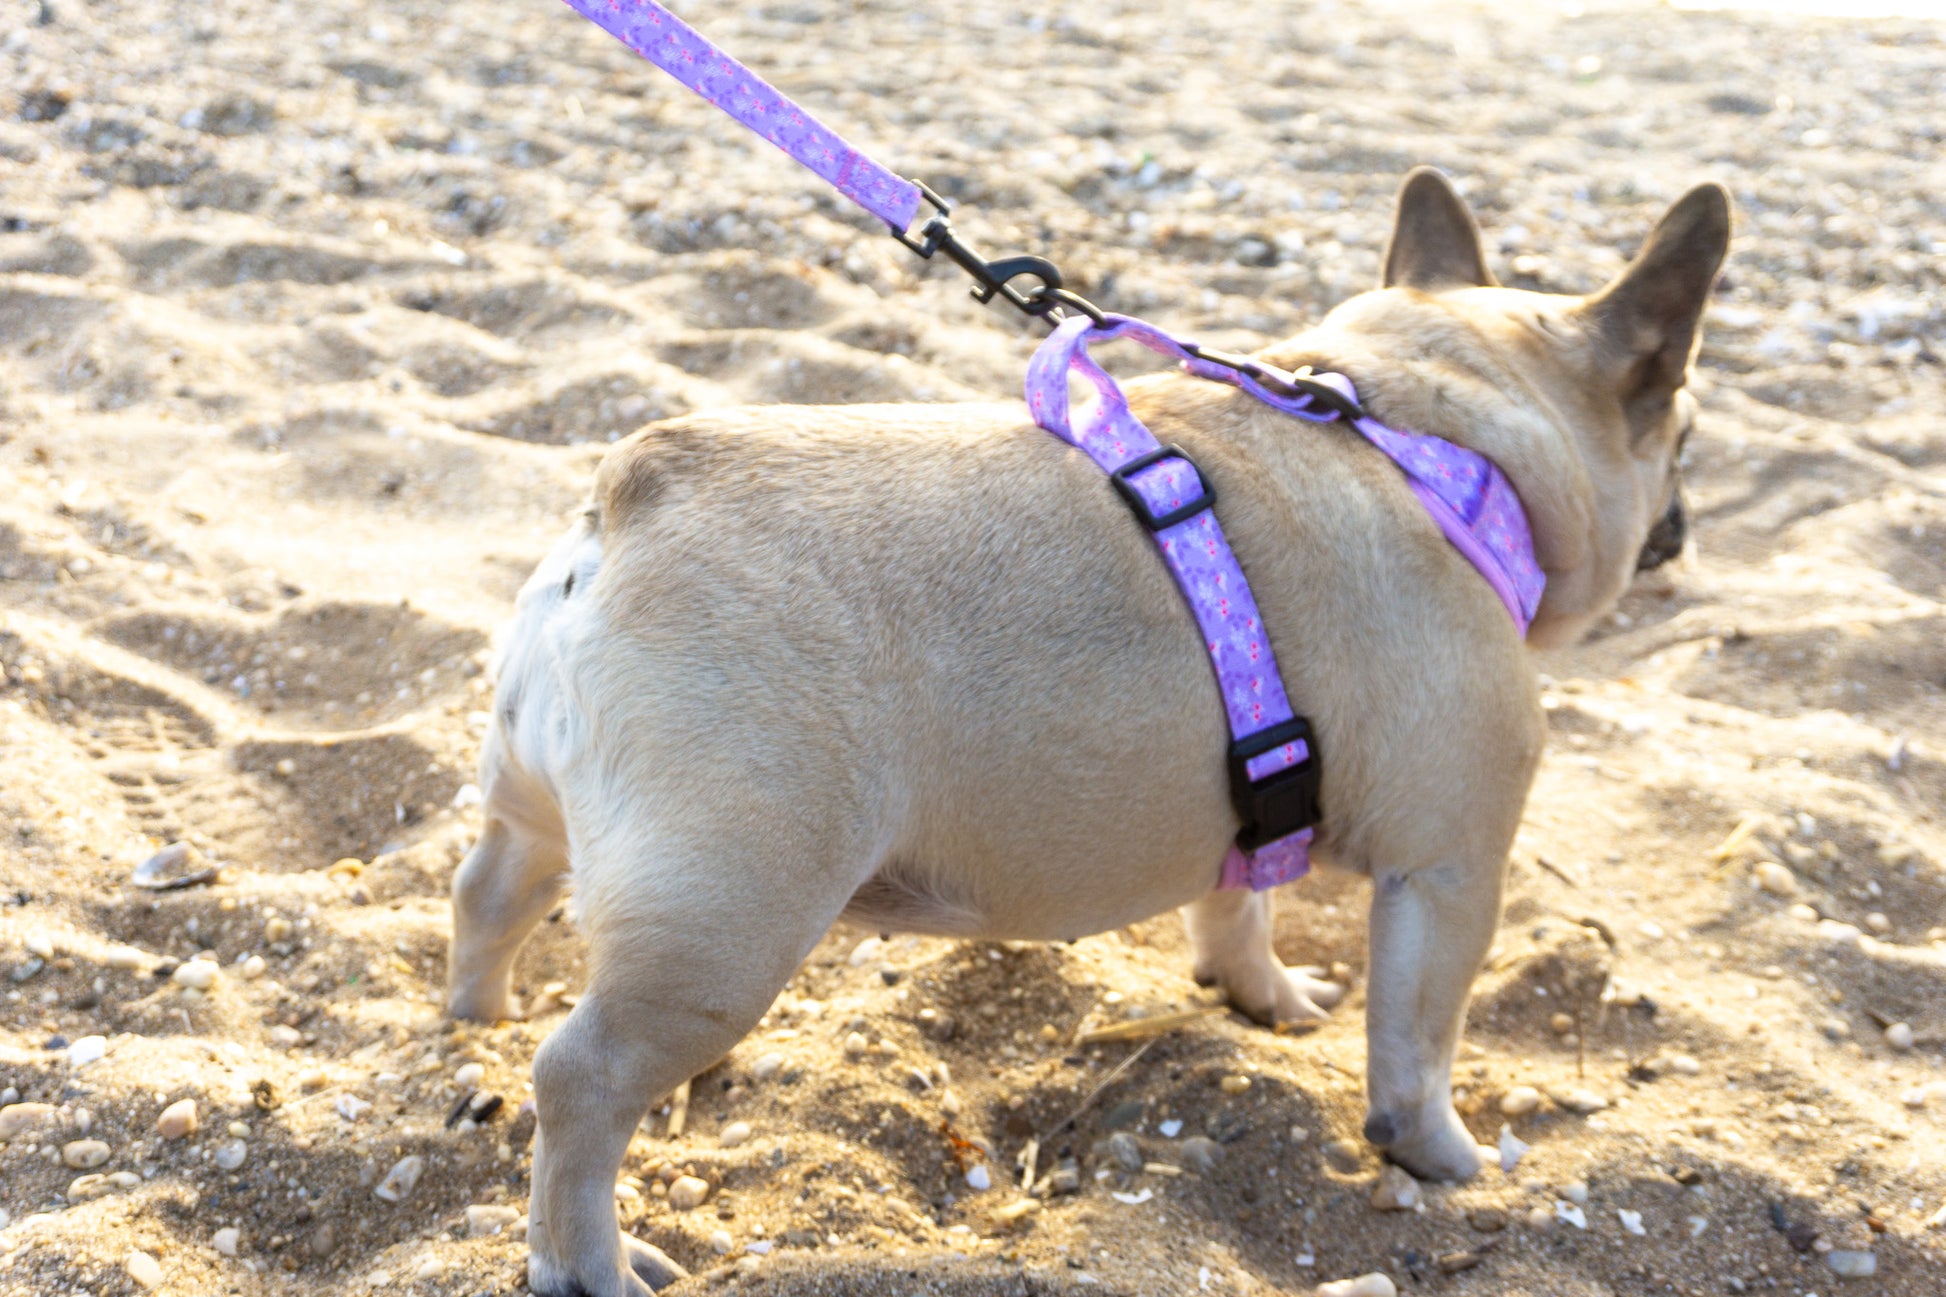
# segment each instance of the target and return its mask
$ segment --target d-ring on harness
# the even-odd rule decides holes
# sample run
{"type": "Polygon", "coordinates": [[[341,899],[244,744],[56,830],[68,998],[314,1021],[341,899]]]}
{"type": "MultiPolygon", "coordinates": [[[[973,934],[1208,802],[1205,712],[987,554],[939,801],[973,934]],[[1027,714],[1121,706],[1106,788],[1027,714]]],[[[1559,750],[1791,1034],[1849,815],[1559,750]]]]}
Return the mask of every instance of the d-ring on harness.
{"type": "Polygon", "coordinates": [[[1522,506],[1505,476],[1485,457],[1439,438],[1394,430],[1369,417],[1343,376],[1288,373],[1252,359],[1206,350],[1137,319],[1104,312],[1065,288],[1057,267],[1038,255],[984,259],[956,238],[945,199],[871,160],[652,0],[565,0],[571,7],[796,159],[889,226],[900,242],[924,258],[942,253],[975,278],[974,298],[986,303],[998,296],[1025,313],[1056,325],[1030,362],[1025,393],[1036,423],[1091,457],[1151,534],[1192,612],[1212,661],[1232,736],[1228,759],[1231,798],[1242,827],[1221,868],[1219,886],[1264,890],[1307,873],[1314,827],[1322,818],[1320,754],[1309,724],[1289,703],[1258,607],[1214,512],[1215,489],[1180,447],[1162,445],[1133,415],[1119,386],[1087,353],[1091,343],[1127,338],[1180,361],[1195,376],[1230,383],[1278,410],[1312,421],[1342,419],[1398,465],[1432,520],[1493,587],[1524,636],[1545,585],[1522,506]],[[1077,411],[1069,407],[1069,373],[1089,381],[1097,397],[1077,411]],[[915,235],[908,233],[923,200],[936,210],[915,235]]]}

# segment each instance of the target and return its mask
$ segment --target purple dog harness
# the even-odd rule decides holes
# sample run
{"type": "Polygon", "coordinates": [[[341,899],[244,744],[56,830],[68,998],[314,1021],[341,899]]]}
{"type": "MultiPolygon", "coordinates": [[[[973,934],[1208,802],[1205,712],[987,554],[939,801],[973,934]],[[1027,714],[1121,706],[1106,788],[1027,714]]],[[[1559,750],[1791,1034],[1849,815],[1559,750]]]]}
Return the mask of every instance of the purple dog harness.
{"type": "Polygon", "coordinates": [[[1164,446],[1134,417],[1118,385],[1088,354],[1090,344],[1126,338],[1177,360],[1194,376],[1232,384],[1280,411],[1310,421],[1344,420],[1396,464],[1433,521],[1501,599],[1523,636],[1539,606],[1544,585],[1524,510],[1507,478],[1485,457],[1437,437],[1389,429],[1362,410],[1350,381],[1336,374],[1290,374],[1252,359],[1210,351],[1135,319],[1103,312],[1061,287],[1060,273],[1042,257],[1020,256],[988,261],[958,241],[946,219],[948,205],[931,190],[874,162],[652,0],[565,0],[571,7],[796,159],[889,226],[895,237],[923,257],[943,252],[978,281],[972,295],[984,303],[997,295],[1029,314],[1058,322],[1029,363],[1025,395],[1036,424],[1092,458],[1153,537],[1199,628],[1215,673],[1230,729],[1229,768],[1232,801],[1242,827],[1221,868],[1219,887],[1264,890],[1305,875],[1320,809],[1321,769],[1317,740],[1286,694],[1258,607],[1214,511],[1215,491],[1180,447],[1164,446]],[[1070,409],[1069,374],[1086,379],[1097,395],[1078,410],[1070,409]],[[938,210],[915,239],[906,233],[923,199],[938,210]],[[1021,275],[1040,281],[1025,292],[1011,285],[1021,275]]]}

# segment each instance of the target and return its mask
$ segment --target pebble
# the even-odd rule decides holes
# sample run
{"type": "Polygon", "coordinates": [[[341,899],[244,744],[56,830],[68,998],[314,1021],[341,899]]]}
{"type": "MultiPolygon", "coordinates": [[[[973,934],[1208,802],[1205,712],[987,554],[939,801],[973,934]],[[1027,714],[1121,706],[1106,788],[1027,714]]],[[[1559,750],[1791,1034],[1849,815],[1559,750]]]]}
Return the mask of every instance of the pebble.
{"type": "Polygon", "coordinates": [[[1364,1163],[1365,1153],[1361,1145],[1349,1139],[1338,1139],[1327,1142],[1321,1149],[1326,1161],[1333,1169],[1345,1174],[1350,1174],[1359,1170],[1364,1163]]]}
{"type": "Polygon", "coordinates": [[[233,1171],[241,1167],[248,1157],[249,1145],[244,1139],[234,1138],[220,1145],[213,1155],[213,1160],[219,1169],[226,1171],[233,1171]]]}
{"type": "Polygon", "coordinates": [[[334,1110],[346,1122],[358,1122],[373,1105],[357,1095],[346,1092],[338,1095],[333,1102],[334,1110]]]}
{"type": "Polygon", "coordinates": [[[983,1192],[991,1187],[991,1174],[984,1163],[976,1163],[966,1173],[965,1178],[968,1185],[977,1192],[983,1192]]]}
{"type": "Polygon", "coordinates": [[[128,946],[117,946],[107,951],[104,960],[107,967],[120,971],[128,971],[142,968],[149,962],[150,956],[142,950],[128,946]]]}
{"type": "Polygon", "coordinates": [[[68,1048],[68,1056],[70,1064],[77,1067],[88,1065],[105,1057],[107,1050],[106,1038],[96,1034],[76,1039],[68,1048]]]}
{"type": "Polygon", "coordinates": [[[61,1147],[61,1160],[70,1168],[87,1170],[100,1166],[110,1158],[111,1150],[108,1144],[98,1139],[84,1139],[67,1143],[61,1147]]]}
{"type": "Polygon", "coordinates": [[[1577,1115],[1586,1116],[1609,1108],[1609,1100],[1589,1090],[1575,1087],[1560,1088],[1550,1088],[1547,1092],[1549,1098],[1563,1109],[1577,1115]]]}
{"type": "Polygon", "coordinates": [[[197,1131],[199,1123],[197,1105],[195,1099],[182,1099],[166,1107],[158,1117],[155,1124],[155,1130],[162,1138],[171,1140],[184,1138],[197,1131]]]}
{"type": "Polygon", "coordinates": [[[287,941],[293,933],[293,926],[289,920],[281,916],[273,915],[266,919],[263,930],[266,941],[275,944],[287,941]]]}
{"type": "Polygon", "coordinates": [[[1575,1180],[1561,1185],[1559,1191],[1561,1197],[1578,1206],[1584,1206],[1589,1200],[1589,1188],[1585,1181],[1575,1180]]]}
{"type": "Polygon", "coordinates": [[[1825,1255],[1825,1263],[1837,1275],[1847,1278],[1861,1278],[1875,1275],[1877,1267],[1876,1253],[1867,1250],[1835,1249],[1825,1255]]]}
{"type": "Polygon", "coordinates": [[[1769,894],[1781,897],[1791,897],[1798,894],[1799,886],[1796,877],[1788,868],[1777,862],[1765,860],[1756,864],[1752,872],[1753,883],[1761,890],[1769,894]]]}
{"type": "Polygon", "coordinates": [[[1542,1103],[1542,1096],[1539,1090],[1533,1087],[1524,1085],[1511,1088],[1500,1098],[1499,1109],[1502,1114],[1511,1117],[1525,1116],[1536,1111],[1542,1103]]]}
{"type": "Polygon", "coordinates": [[[878,936],[870,936],[860,941],[850,953],[848,961],[851,967],[862,967],[882,958],[886,943],[878,936]]]}
{"type": "Polygon", "coordinates": [[[1558,1035],[1565,1035],[1574,1029],[1574,1017],[1564,1012],[1557,1012],[1550,1017],[1549,1024],[1551,1030],[1558,1035]]]}
{"type": "Polygon", "coordinates": [[[869,1043],[862,1033],[854,1031],[847,1035],[843,1043],[843,1051],[847,1057],[854,1060],[862,1057],[869,1051],[869,1043]]]}
{"type": "Polygon", "coordinates": [[[11,1104],[0,1108],[0,1140],[10,1140],[43,1124],[55,1111],[54,1104],[29,1102],[11,1104]]]}
{"type": "Polygon", "coordinates": [[[268,967],[267,961],[260,955],[252,954],[244,960],[240,967],[240,975],[247,980],[255,980],[263,976],[268,967]]]}
{"type": "Polygon", "coordinates": [[[1183,1142],[1180,1151],[1182,1165],[1187,1169],[1198,1174],[1207,1175],[1213,1171],[1221,1157],[1221,1147],[1206,1136],[1195,1136],[1183,1142]]]}
{"type": "Polygon", "coordinates": [[[1935,1102],[1946,1101],[1946,1081],[1932,1081],[1909,1090],[1902,1095],[1902,1102],[1909,1108],[1924,1108],[1935,1102]]]}
{"type": "Polygon", "coordinates": [[[1371,1206],[1380,1211],[1411,1211],[1423,1206],[1424,1196],[1420,1185],[1411,1175],[1398,1166],[1388,1164],[1383,1168],[1370,1198],[1371,1206]]]}
{"type": "Polygon", "coordinates": [[[477,1088],[484,1078],[485,1066],[478,1062],[469,1062],[458,1068],[454,1075],[454,1082],[463,1091],[477,1088]]]}
{"type": "Polygon", "coordinates": [[[1679,1054],[1671,1057],[1667,1062],[1671,1070],[1681,1075],[1693,1077],[1699,1075],[1702,1069],[1701,1063],[1693,1057],[1685,1054],[1679,1054]]]}
{"type": "Polygon", "coordinates": [[[424,1169],[424,1159],[417,1155],[409,1155],[397,1161],[374,1191],[375,1196],[387,1202],[399,1203],[410,1195],[419,1181],[424,1169]]]}
{"type": "Polygon", "coordinates": [[[477,1238],[494,1236],[511,1226],[518,1220],[520,1213],[517,1207],[506,1205],[473,1204],[465,1208],[464,1217],[468,1237],[477,1238]]]}
{"type": "Polygon", "coordinates": [[[785,1058],[781,1053],[771,1052],[763,1055],[756,1059],[752,1066],[751,1072],[754,1079],[761,1081],[767,1081],[776,1077],[782,1070],[785,1064],[785,1058]]]}
{"type": "Polygon", "coordinates": [[[747,1142],[753,1134],[751,1125],[745,1121],[736,1121],[723,1128],[719,1135],[719,1144],[725,1148],[735,1148],[747,1142]]]}
{"type": "Polygon", "coordinates": [[[216,1231],[212,1238],[212,1246],[221,1255],[234,1258],[238,1253],[241,1238],[239,1229],[235,1227],[225,1227],[216,1231]]]}
{"type": "Polygon", "coordinates": [[[190,960],[178,966],[170,978],[179,987],[206,992],[214,986],[220,971],[215,961],[197,958],[190,960]]]}
{"type": "Polygon", "coordinates": [[[41,932],[27,934],[23,942],[24,948],[29,955],[44,960],[53,959],[55,948],[52,938],[41,932]]]}
{"type": "Polygon", "coordinates": [[[1224,1094],[1237,1095],[1245,1092],[1252,1086],[1251,1078],[1245,1075],[1237,1074],[1230,1074],[1223,1077],[1219,1083],[1220,1088],[1224,1094]]]}
{"type": "Polygon", "coordinates": [[[153,1256],[142,1250],[133,1250],[128,1255],[124,1263],[125,1270],[138,1286],[144,1289],[152,1289],[160,1285],[164,1279],[164,1274],[159,1261],[153,1256]]]}
{"type": "Polygon", "coordinates": [[[130,877],[130,885],[150,890],[176,890],[215,880],[218,874],[216,867],[193,868],[194,852],[190,845],[179,841],[163,847],[136,866],[130,877]]]}
{"type": "Polygon", "coordinates": [[[1885,1041],[1890,1048],[1900,1051],[1910,1050],[1914,1042],[1914,1033],[1910,1025],[1904,1022],[1896,1022],[1887,1026],[1884,1031],[1885,1041]]]}
{"type": "Polygon", "coordinates": [[[1514,1136],[1509,1126],[1503,1123],[1499,1136],[1496,1150],[1502,1171],[1509,1173],[1513,1171],[1521,1159],[1531,1149],[1530,1145],[1514,1136]]]}
{"type": "Polygon", "coordinates": [[[1314,1297],[1397,1297],[1397,1288],[1393,1281],[1382,1272],[1373,1272],[1355,1278],[1323,1283],[1316,1288],[1314,1297]]]}
{"type": "Polygon", "coordinates": [[[1137,1172],[1141,1170],[1146,1159],[1139,1145],[1132,1135],[1125,1131],[1117,1131],[1109,1136],[1105,1144],[1110,1157],[1126,1171],[1137,1172]]]}
{"type": "Polygon", "coordinates": [[[1646,1231],[1643,1225],[1640,1213],[1624,1209],[1618,1209],[1617,1214],[1622,1226],[1628,1233],[1638,1236],[1646,1236],[1646,1231]]]}
{"type": "Polygon", "coordinates": [[[719,1229],[712,1232],[710,1236],[710,1244],[713,1251],[720,1255],[726,1255],[734,1249],[734,1238],[727,1230],[719,1229]]]}
{"type": "Polygon", "coordinates": [[[689,1210],[702,1205],[708,1198],[710,1191],[710,1183],[698,1177],[683,1174],[668,1186],[667,1200],[671,1207],[677,1210],[689,1210]]]}
{"type": "Polygon", "coordinates": [[[1509,1223],[1507,1214],[1504,1210],[1493,1207],[1475,1208],[1466,1215],[1467,1222],[1473,1229],[1485,1233],[1495,1233],[1504,1230],[1509,1223]]]}

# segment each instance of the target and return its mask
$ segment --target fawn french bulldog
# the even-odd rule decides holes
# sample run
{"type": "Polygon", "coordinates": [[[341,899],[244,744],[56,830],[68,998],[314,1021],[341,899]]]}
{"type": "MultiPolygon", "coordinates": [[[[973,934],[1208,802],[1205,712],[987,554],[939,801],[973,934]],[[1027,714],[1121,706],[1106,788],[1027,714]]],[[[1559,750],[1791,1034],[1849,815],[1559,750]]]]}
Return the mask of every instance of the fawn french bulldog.
{"type": "MultiPolygon", "coordinates": [[[[1281,964],[1272,949],[1267,896],[1212,888],[1237,823],[1226,788],[1224,713],[1195,627],[1151,543],[1097,469],[1010,403],[725,409],[652,425],[613,448],[597,473],[594,507],[541,565],[520,595],[500,653],[494,719],[483,756],[484,833],[455,876],[450,1009],[463,1018],[511,1017],[510,968],[519,944],[570,884],[592,968],[583,998],[538,1051],[529,1277],[536,1294],[637,1295],[681,1273],[665,1255],[618,1230],[612,1188],[631,1133],[650,1104],[724,1054],[750,1029],[832,923],[973,938],[1071,939],[1183,907],[1200,977],[1264,1023],[1320,1016],[1339,989],[1281,964]]],[[[1368,1138],[1420,1176],[1467,1178],[1480,1154],[1450,1102],[1449,1071],[1471,983],[1497,926],[1506,861],[1544,739],[1533,665],[1500,600],[1429,519],[1394,466],[1343,427],[1298,422],[1232,388],[1173,371],[1127,384],[1133,411],[1163,442],[1183,445],[1217,488],[1223,524],[1255,591],[1292,696],[1326,754],[1317,860],[1371,877],[1368,1138]]],[[[1684,387],[1731,224],[1727,193],[1703,184],[1675,203],[1619,278],[1585,298],[1498,287],[1470,212],[1439,173],[1421,168],[1402,187],[1380,288],[1345,301],[1312,330],[1259,353],[1273,364],[1345,373],[1386,425],[1441,435],[1496,462],[1523,501],[1548,587],[1526,642],[1561,646],[1611,609],[1637,571],[1679,551],[1684,527],[1675,460],[1695,407],[1684,387]]]]}

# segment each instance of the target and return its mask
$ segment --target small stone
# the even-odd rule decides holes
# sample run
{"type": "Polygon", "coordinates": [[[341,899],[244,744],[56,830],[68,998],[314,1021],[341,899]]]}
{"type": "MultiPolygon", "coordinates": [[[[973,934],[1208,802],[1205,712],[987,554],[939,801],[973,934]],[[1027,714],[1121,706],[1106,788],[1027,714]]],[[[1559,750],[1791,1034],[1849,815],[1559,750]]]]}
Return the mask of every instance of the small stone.
{"type": "Polygon", "coordinates": [[[261,977],[267,970],[267,961],[260,955],[252,954],[241,964],[240,969],[241,976],[247,980],[255,980],[261,977]]]}
{"type": "Polygon", "coordinates": [[[0,1108],[0,1140],[11,1140],[45,1123],[56,1112],[53,1104],[28,1102],[30,1103],[14,1103],[0,1108]]]}
{"type": "Polygon", "coordinates": [[[187,1137],[198,1129],[199,1121],[196,1101],[192,1099],[182,1099],[166,1107],[156,1120],[155,1130],[162,1138],[173,1140],[187,1137]]]}
{"type": "Polygon", "coordinates": [[[1946,1101],[1946,1080],[1928,1082],[1905,1092],[1901,1097],[1902,1102],[1909,1108],[1924,1108],[1936,1102],[1946,1101]]]}
{"type": "Polygon", "coordinates": [[[1220,1146],[1214,1141],[1204,1136],[1195,1136],[1183,1142],[1180,1151],[1181,1162],[1186,1169],[1201,1175],[1208,1175],[1214,1170],[1222,1155],[1220,1146]]]}
{"type": "Polygon", "coordinates": [[[1499,1109],[1502,1114],[1511,1117],[1518,1117],[1528,1115],[1538,1110],[1543,1100],[1539,1090],[1531,1086],[1522,1086],[1512,1087],[1502,1095],[1499,1104],[1499,1109]]]}
{"type": "Polygon", "coordinates": [[[1757,863],[1752,870],[1753,883],[1761,890],[1775,896],[1788,898],[1798,894],[1799,886],[1795,875],[1785,866],[1775,861],[1765,860],[1757,863]]]}
{"type": "Polygon", "coordinates": [[[868,1041],[862,1033],[854,1031],[846,1036],[843,1043],[843,1051],[848,1058],[855,1060],[863,1057],[869,1050],[870,1046],[868,1041]]]}
{"type": "Polygon", "coordinates": [[[1825,1255],[1825,1262],[1832,1272],[1844,1278],[1861,1278],[1875,1275],[1877,1267],[1876,1253],[1868,1250],[1835,1249],[1825,1255]]]}
{"type": "Polygon", "coordinates": [[[128,1255],[124,1263],[124,1268],[132,1280],[143,1289],[152,1289],[160,1285],[164,1280],[164,1273],[158,1260],[153,1256],[141,1250],[133,1250],[128,1255]]]}
{"type": "Polygon", "coordinates": [[[1371,1207],[1380,1211],[1409,1211],[1418,1209],[1424,1202],[1423,1192],[1418,1182],[1406,1171],[1395,1165],[1388,1164],[1382,1170],[1370,1198],[1371,1207]]]}
{"type": "Polygon", "coordinates": [[[712,1232],[710,1236],[711,1249],[719,1255],[726,1255],[732,1251],[735,1245],[733,1236],[727,1230],[719,1229],[712,1232]]]}
{"type": "Polygon", "coordinates": [[[1528,1210],[1525,1216],[1525,1222],[1529,1228],[1537,1230],[1545,1230],[1551,1227],[1556,1217],[1555,1212],[1547,1206],[1536,1206],[1528,1210]]]}
{"type": "Polygon", "coordinates": [[[984,1163],[976,1163],[966,1172],[965,1179],[968,1185],[977,1192],[983,1192],[990,1188],[992,1183],[990,1172],[984,1163]]]}
{"type": "Polygon", "coordinates": [[[473,1204],[465,1208],[464,1217],[468,1238],[478,1238],[494,1236],[511,1226],[518,1220],[520,1214],[518,1208],[506,1205],[473,1204]]]}
{"type": "Polygon", "coordinates": [[[1693,1057],[1685,1054],[1678,1054],[1669,1058],[1668,1063],[1670,1070],[1678,1074],[1691,1077],[1699,1075],[1702,1069],[1701,1063],[1693,1057]]]}
{"type": "Polygon", "coordinates": [[[1252,1086],[1251,1078],[1245,1075],[1231,1074],[1223,1077],[1219,1083],[1220,1088],[1224,1094],[1238,1095],[1247,1091],[1252,1086]]]}
{"type": "Polygon", "coordinates": [[[263,929],[265,940],[274,945],[289,940],[293,933],[293,926],[289,920],[279,915],[273,915],[266,919],[263,929]]]}
{"type": "Polygon", "coordinates": [[[1502,1172],[1511,1173],[1525,1154],[1531,1149],[1531,1145],[1514,1136],[1509,1126],[1503,1123],[1499,1136],[1496,1149],[1502,1172]]]}
{"type": "Polygon", "coordinates": [[[696,1176],[682,1175],[669,1185],[667,1199],[671,1207],[677,1210],[690,1210],[703,1204],[710,1194],[710,1186],[708,1182],[696,1176]]]}
{"type": "Polygon", "coordinates": [[[719,1135],[719,1144],[725,1148],[735,1148],[747,1142],[752,1137],[752,1127],[747,1121],[736,1121],[723,1128],[719,1135]]]}
{"type": "Polygon", "coordinates": [[[234,1138],[220,1145],[213,1154],[213,1160],[219,1169],[226,1171],[234,1171],[241,1167],[248,1157],[249,1145],[244,1139],[234,1138]]]}
{"type": "Polygon", "coordinates": [[[485,1069],[483,1064],[476,1062],[468,1062],[455,1071],[454,1080],[459,1089],[463,1091],[477,1088],[484,1078],[485,1069]]]}
{"type": "Polygon", "coordinates": [[[751,1071],[753,1079],[764,1081],[773,1080],[783,1069],[786,1060],[781,1053],[771,1052],[761,1056],[753,1063],[751,1071]]]}
{"type": "Polygon", "coordinates": [[[68,1167],[78,1169],[91,1169],[105,1163],[111,1155],[109,1144],[97,1139],[84,1139],[67,1143],[61,1147],[61,1159],[68,1167]]]}
{"type": "Polygon", "coordinates": [[[1496,1233],[1505,1229],[1509,1222],[1506,1211],[1493,1207],[1475,1208],[1467,1214],[1467,1222],[1475,1230],[1486,1233],[1496,1233]]]}
{"type": "Polygon", "coordinates": [[[43,932],[28,933],[23,942],[23,946],[29,955],[43,960],[49,960],[54,957],[55,947],[52,938],[43,932]]]}
{"type": "Polygon", "coordinates": [[[1914,1041],[1914,1033],[1910,1025],[1904,1022],[1896,1022],[1887,1026],[1884,1030],[1885,1041],[1890,1048],[1902,1052],[1912,1048],[1914,1041]]]}
{"type": "Polygon", "coordinates": [[[1393,1281],[1382,1272],[1373,1272],[1355,1278],[1323,1283],[1316,1288],[1314,1297],[1397,1297],[1397,1288],[1393,1281]]]}
{"type": "Polygon", "coordinates": [[[307,1242],[308,1249],[313,1256],[319,1258],[329,1257],[336,1249],[338,1238],[336,1226],[332,1222],[326,1221],[317,1227],[311,1234],[307,1242]]]}
{"type": "Polygon", "coordinates": [[[88,1035],[75,1040],[68,1048],[69,1063],[77,1068],[96,1062],[106,1056],[107,1044],[105,1037],[98,1035],[88,1035]]]}
{"type": "Polygon", "coordinates": [[[374,1106],[359,1096],[348,1092],[337,1095],[333,1102],[334,1111],[345,1121],[356,1123],[374,1106]]]}
{"type": "Polygon", "coordinates": [[[192,959],[177,967],[170,979],[179,987],[205,992],[214,986],[220,971],[214,960],[192,959]]]}
{"type": "Polygon", "coordinates": [[[240,1230],[235,1227],[225,1227],[216,1231],[212,1238],[212,1246],[220,1255],[233,1258],[237,1256],[240,1244],[240,1230]]]}
{"type": "Polygon", "coordinates": [[[860,941],[850,953],[848,960],[851,967],[861,967],[877,961],[882,958],[886,943],[880,937],[872,936],[860,941]]]}
{"type": "Polygon", "coordinates": [[[1146,1159],[1138,1143],[1131,1134],[1125,1131],[1117,1131],[1109,1136],[1106,1142],[1106,1149],[1110,1157],[1126,1171],[1137,1172],[1141,1170],[1146,1159]]]}
{"type": "Polygon", "coordinates": [[[1625,1231],[1632,1235],[1645,1236],[1646,1231],[1643,1225],[1640,1213],[1625,1209],[1618,1209],[1617,1214],[1620,1222],[1625,1231]]]}
{"type": "Polygon", "coordinates": [[[401,1202],[412,1193],[424,1171],[424,1159],[417,1155],[409,1155],[397,1161],[374,1191],[374,1195],[384,1201],[395,1203],[401,1202]]]}
{"type": "Polygon", "coordinates": [[[1565,1035],[1574,1029],[1574,1020],[1572,1016],[1564,1012],[1557,1012],[1550,1017],[1549,1024],[1551,1030],[1558,1035],[1565,1035]]]}
{"type": "Polygon", "coordinates": [[[1348,1139],[1337,1139],[1327,1142],[1322,1148],[1323,1156],[1332,1169],[1344,1174],[1356,1173],[1363,1165],[1365,1160],[1364,1149],[1357,1143],[1348,1139]]]}
{"type": "Polygon", "coordinates": [[[1548,1097],[1561,1108],[1577,1115],[1585,1116],[1602,1111],[1610,1106],[1607,1099],[1588,1090],[1576,1087],[1550,1088],[1547,1092],[1548,1097]]]}
{"type": "Polygon", "coordinates": [[[1865,926],[1874,933],[1882,934],[1890,931],[1892,925],[1890,920],[1885,914],[1878,912],[1867,913],[1865,921],[1865,926]]]}
{"type": "Polygon", "coordinates": [[[143,967],[149,962],[150,956],[142,950],[127,946],[117,946],[107,951],[103,960],[107,967],[120,971],[129,971],[143,967]]]}
{"type": "Polygon", "coordinates": [[[1561,1197],[1578,1206],[1585,1206],[1589,1198],[1589,1188],[1585,1181],[1575,1180],[1561,1185],[1559,1190],[1561,1197]]]}

